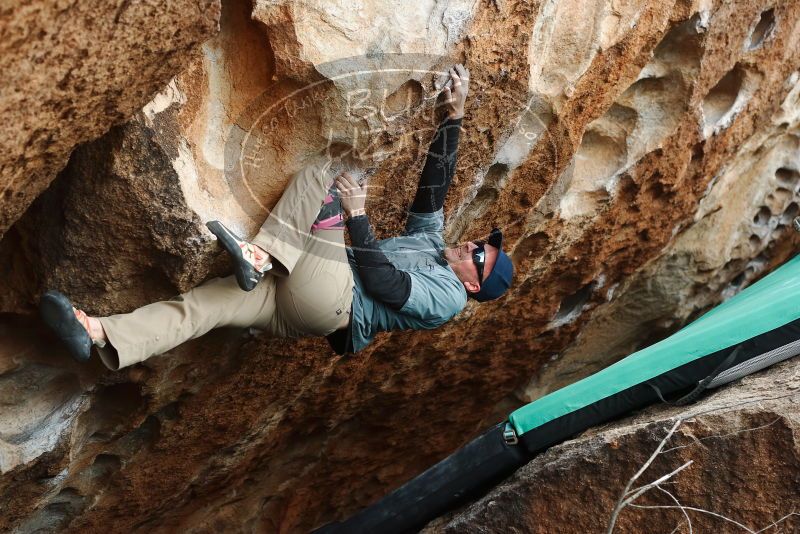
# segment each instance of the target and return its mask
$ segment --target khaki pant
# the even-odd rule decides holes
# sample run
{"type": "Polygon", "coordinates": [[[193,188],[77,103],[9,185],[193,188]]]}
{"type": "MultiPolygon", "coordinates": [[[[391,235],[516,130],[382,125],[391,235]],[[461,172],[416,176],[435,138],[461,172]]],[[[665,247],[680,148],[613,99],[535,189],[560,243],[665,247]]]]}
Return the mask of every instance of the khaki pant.
{"type": "Polygon", "coordinates": [[[168,351],[178,345],[218,327],[253,327],[280,337],[298,337],[306,335],[326,335],[348,324],[352,300],[353,277],[347,258],[342,229],[310,231],[334,177],[326,165],[320,163],[305,168],[297,173],[253,241],[272,256],[273,268],[251,292],[245,292],[239,288],[233,276],[211,280],[172,300],[149,304],[130,313],[100,318],[111,345],[99,350],[103,363],[111,369],[119,369],[168,351]]]}

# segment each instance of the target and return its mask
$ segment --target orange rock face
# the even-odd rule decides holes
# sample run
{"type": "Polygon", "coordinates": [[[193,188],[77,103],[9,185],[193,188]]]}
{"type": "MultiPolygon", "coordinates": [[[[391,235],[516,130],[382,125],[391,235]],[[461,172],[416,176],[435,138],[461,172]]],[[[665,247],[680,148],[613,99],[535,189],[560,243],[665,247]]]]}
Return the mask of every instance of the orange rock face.
{"type": "MultiPolygon", "coordinates": [[[[520,404],[593,372],[672,331],[772,269],[798,249],[789,225],[799,210],[800,175],[800,4],[790,1],[524,1],[432,0],[416,4],[363,2],[359,10],[340,2],[225,1],[219,32],[183,72],[167,60],[157,68],[178,75],[147,104],[122,94],[130,120],[73,151],[69,164],[0,241],[0,348],[0,477],[1,529],[88,531],[203,531],[303,532],[361,508],[435,462],[520,404]],[[492,225],[502,227],[517,272],[507,296],[490,304],[471,303],[456,319],[437,331],[387,333],[356,356],[338,358],[321,339],[277,340],[232,330],[218,331],[117,374],[71,363],[34,317],[34,303],[44,288],[59,288],[91,314],[116,314],[175,295],[229,269],[203,223],[218,218],[247,235],[253,235],[292,173],[312,158],[325,153],[370,174],[369,215],[381,236],[399,232],[435,125],[434,109],[442,72],[454,62],[465,62],[472,74],[456,175],[446,206],[448,241],[482,236],[492,225]]],[[[641,460],[653,444],[623,423],[620,431],[641,460]]],[[[166,46],[164,38],[142,33],[140,46],[166,46]]],[[[104,130],[85,127],[91,134],[62,143],[64,151],[104,130]]],[[[42,185],[25,189],[28,199],[40,194],[42,185]]],[[[42,171],[46,184],[61,166],[42,171]]],[[[143,92],[135,78],[125,88],[143,92]]]]}

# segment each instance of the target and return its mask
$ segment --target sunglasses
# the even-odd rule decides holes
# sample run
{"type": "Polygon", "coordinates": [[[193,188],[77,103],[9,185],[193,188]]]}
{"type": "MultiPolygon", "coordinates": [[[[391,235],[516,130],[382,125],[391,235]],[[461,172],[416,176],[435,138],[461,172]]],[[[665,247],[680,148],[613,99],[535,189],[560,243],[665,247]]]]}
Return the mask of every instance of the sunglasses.
{"type": "Polygon", "coordinates": [[[482,283],[485,264],[486,255],[485,250],[485,241],[473,241],[478,246],[472,252],[472,260],[476,267],[478,274],[479,282],[482,283]]]}
{"type": "Polygon", "coordinates": [[[472,260],[476,267],[479,279],[479,283],[483,283],[484,279],[484,272],[486,257],[485,245],[488,244],[498,249],[501,247],[503,237],[501,231],[497,228],[493,228],[490,234],[487,241],[481,240],[472,241],[477,247],[472,252],[472,260]]]}

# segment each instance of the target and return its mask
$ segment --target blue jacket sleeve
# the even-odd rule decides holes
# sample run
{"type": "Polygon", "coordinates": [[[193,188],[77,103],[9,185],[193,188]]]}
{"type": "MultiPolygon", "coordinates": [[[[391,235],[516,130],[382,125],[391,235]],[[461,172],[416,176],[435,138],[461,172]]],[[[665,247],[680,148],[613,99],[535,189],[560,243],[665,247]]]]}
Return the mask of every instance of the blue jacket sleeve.
{"type": "Polygon", "coordinates": [[[412,211],[408,212],[405,231],[405,235],[412,235],[417,233],[442,234],[444,227],[444,220],[443,209],[430,213],[416,213],[412,211]]]}
{"type": "Polygon", "coordinates": [[[399,311],[423,321],[427,323],[427,328],[435,328],[443,324],[459,313],[467,303],[467,294],[462,284],[455,277],[435,272],[410,272],[411,288],[407,301],[399,311]]]}

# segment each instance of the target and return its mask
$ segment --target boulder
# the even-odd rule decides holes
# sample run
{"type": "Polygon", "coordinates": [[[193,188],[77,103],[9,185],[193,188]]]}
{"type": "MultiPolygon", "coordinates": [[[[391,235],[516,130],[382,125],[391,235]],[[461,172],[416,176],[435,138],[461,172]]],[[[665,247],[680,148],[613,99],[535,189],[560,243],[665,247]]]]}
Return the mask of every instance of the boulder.
{"type": "Polygon", "coordinates": [[[757,531],[796,532],[800,527],[800,514],[796,508],[800,481],[800,451],[796,438],[800,424],[800,361],[790,361],[740,381],[688,408],[654,407],[629,418],[588,431],[576,439],[554,447],[540,455],[473,504],[435,520],[421,531],[425,534],[504,532],[551,533],[609,532],[662,531],[666,532],[757,531]],[[638,488],[648,488],[637,496],[638,488]]]}
{"type": "MultiPolygon", "coordinates": [[[[302,532],[353,513],[420,472],[517,407],[662,338],[767,273],[796,252],[800,239],[788,229],[798,210],[798,98],[800,94],[800,5],[794,2],[609,0],[544,2],[447,0],[363,5],[307,0],[292,2],[224,2],[219,35],[203,44],[201,54],[126,123],[74,151],[68,166],[0,241],[0,337],[0,397],[5,407],[0,426],[0,528],[17,530],[228,531],[302,532]],[[456,174],[445,209],[449,242],[482,237],[493,225],[502,228],[516,271],[514,285],[505,297],[489,304],[470,303],[456,319],[435,331],[386,333],[357,356],[336,357],[322,339],[276,340],[240,331],[217,331],[121,373],[72,363],[32,316],[36,300],[45,288],[61,289],[91,314],[122,313],[156,299],[167,299],[230,269],[203,223],[217,218],[249,237],[255,233],[294,171],[321,155],[369,175],[368,214],[381,237],[400,231],[436,123],[437,95],[449,64],[465,62],[472,74],[456,174]]],[[[638,466],[664,423],[636,437],[638,466]]]]}
{"type": "Polygon", "coordinates": [[[0,14],[2,41],[0,45],[0,68],[4,74],[4,82],[0,88],[0,109],[5,121],[0,143],[0,237],[9,228],[64,167],[73,147],[101,136],[112,126],[125,121],[186,65],[198,45],[215,33],[219,12],[219,0],[157,2],[36,0],[4,8],[0,14]]]}

